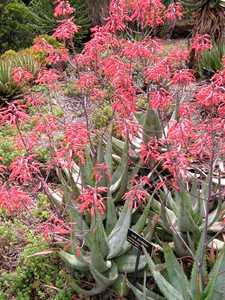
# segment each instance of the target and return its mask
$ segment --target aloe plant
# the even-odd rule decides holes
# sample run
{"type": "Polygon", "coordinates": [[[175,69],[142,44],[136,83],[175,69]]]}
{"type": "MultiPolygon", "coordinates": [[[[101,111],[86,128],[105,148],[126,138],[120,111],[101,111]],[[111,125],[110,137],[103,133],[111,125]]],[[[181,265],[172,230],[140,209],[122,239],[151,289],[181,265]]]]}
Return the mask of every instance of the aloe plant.
{"type": "Polygon", "coordinates": [[[216,42],[220,42],[224,41],[224,36],[223,32],[224,24],[224,13],[225,1],[223,0],[184,0],[180,1],[190,10],[195,13],[194,22],[193,34],[199,33],[202,34],[209,34],[212,39],[216,42]]]}
{"type": "Polygon", "coordinates": [[[20,91],[20,87],[12,80],[12,74],[13,68],[17,67],[21,67],[32,73],[32,74],[36,74],[40,67],[39,63],[35,60],[31,54],[20,54],[5,58],[4,59],[0,59],[0,99],[3,100],[9,98],[13,96],[20,91]]]}
{"type": "MultiPolygon", "coordinates": [[[[133,177],[138,171],[140,167],[138,162],[135,168],[130,168],[128,163],[129,157],[129,148],[128,139],[124,142],[118,140],[112,137],[112,125],[109,134],[104,143],[101,139],[99,143],[96,156],[92,153],[89,146],[86,150],[86,164],[79,166],[75,163],[72,170],[65,169],[58,169],[58,176],[64,188],[64,192],[63,196],[58,195],[47,188],[46,192],[55,205],[66,208],[74,228],[71,235],[72,247],[71,251],[67,252],[60,250],[59,254],[69,267],[78,271],[91,274],[95,282],[95,287],[90,290],[85,290],[80,287],[74,278],[69,278],[70,285],[80,294],[88,296],[95,295],[103,292],[109,287],[113,288],[121,295],[125,294],[127,289],[125,282],[124,275],[135,272],[136,256],[136,252],[127,240],[127,234],[130,227],[137,233],[143,233],[147,224],[147,220],[149,213],[153,194],[148,196],[148,202],[143,210],[133,208],[132,202],[122,199],[129,186],[129,179],[133,177]],[[104,186],[108,188],[105,215],[103,216],[96,210],[94,214],[90,218],[87,214],[81,215],[79,210],[79,206],[76,201],[81,193],[82,187],[94,187],[96,186],[104,186]],[[102,178],[100,182],[96,182],[93,176],[93,169],[96,162],[99,163],[106,163],[111,174],[109,177],[102,178]],[[82,239],[82,246],[79,254],[76,254],[76,249],[80,244],[82,239]],[[112,150],[117,147],[117,153],[120,152],[120,156],[112,150]]],[[[138,270],[144,269],[147,263],[145,256],[141,254],[138,270]]]]}
{"type": "Polygon", "coordinates": [[[197,265],[201,247],[202,240],[201,238],[196,255],[196,260],[193,265],[190,278],[187,277],[182,267],[173,253],[172,249],[168,245],[164,247],[164,254],[165,262],[164,266],[157,266],[144,248],[146,258],[148,261],[148,266],[154,279],[156,284],[160,290],[161,294],[154,293],[146,289],[146,287],[141,285],[137,288],[128,282],[128,284],[138,299],[153,300],[157,299],[178,300],[215,300],[224,299],[225,295],[224,283],[225,275],[225,246],[221,251],[211,271],[208,274],[205,267],[203,276],[204,274],[205,285],[201,286],[200,276],[197,265]],[[164,275],[163,276],[159,270],[164,271],[164,275]]]}
{"type": "MultiPolygon", "coordinates": [[[[208,185],[207,181],[202,183],[201,187],[198,186],[196,179],[192,179],[192,188],[188,189],[183,185],[180,186],[180,191],[175,192],[172,194],[164,185],[164,191],[161,191],[160,200],[161,201],[153,199],[152,204],[152,208],[154,212],[160,215],[160,219],[159,221],[166,235],[170,234],[171,240],[174,244],[177,255],[181,256],[188,255],[192,255],[196,246],[196,244],[199,240],[206,225],[205,220],[205,215],[207,203],[208,191],[208,185]]],[[[218,199],[217,205],[210,212],[208,216],[207,230],[209,235],[215,231],[215,225],[221,218],[221,212],[225,208],[222,199],[218,199]]]]}

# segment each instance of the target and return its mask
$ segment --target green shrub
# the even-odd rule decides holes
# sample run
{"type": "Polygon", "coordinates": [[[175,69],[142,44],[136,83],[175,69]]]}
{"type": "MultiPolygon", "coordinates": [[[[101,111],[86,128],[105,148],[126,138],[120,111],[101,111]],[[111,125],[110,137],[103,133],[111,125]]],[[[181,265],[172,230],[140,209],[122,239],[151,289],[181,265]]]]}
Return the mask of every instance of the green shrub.
{"type": "Polygon", "coordinates": [[[40,67],[40,65],[33,55],[28,53],[21,53],[19,52],[15,55],[8,56],[3,54],[3,58],[0,58],[0,100],[4,101],[6,98],[10,98],[14,96],[16,94],[21,91],[21,87],[18,86],[12,79],[12,73],[14,68],[17,67],[21,67],[29,71],[33,74],[36,74],[40,67]]]}
{"type": "Polygon", "coordinates": [[[13,137],[15,134],[15,130],[10,127],[5,126],[0,128],[0,156],[2,159],[1,161],[4,165],[9,166],[12,161],[18,156],[21,155],[21,151],[17,150],[14,142],[13,137]]]}
{"type": "Polygon", "coordinates": [[[211,73],[212,74],[223,68],[223,64],[222,59],[225,54],[225,44],[215,44],[212,49],[209,50],[204,52],[199,59],[197,66],[198,74],[199,72],[200,77],[204,77],[207,72],[211,73]]]}
{"type": "Polygon", "coordinates": [[[66,285],[64,277],[64,271],[59,271],[58,260],[56,256],[51,258],[45,255],[33,256],[35,253],[39,253],[49,248],[48,245],[42,237],[38,236],[30,232],[28,234],[28,243],[25,247],[20,256],[19,264],[14,272],[8,273],[4,273],[0,278],[0,289],[2,293],[0,297],[8,299],[23,300],[43,299],[44,300],[69,300],[72,296],[72,292],[66,285]]]}
{"type": "Polygon", "coordinates": [[[9,0],[6,4],[2,6],[0,16],[0,41],[1,47],[0,52],[2,53],[8,49],[16,50],[30,46],[32,42],[34,37],[38,34],[47,32],[46,20],[40,17],[32,11],[20,0],[9,0]]]}
{"type": "Polygon", "coordinates": [[[95,110],[92,114],[92,121],[94,125],[95,128],[99,129],[105,127],[109,122],[113,114],[113,111],[111,105],[107,104],[109,103],[104,103],[104,104],[96,109],[95,110]]]}
{"type": "MultiPolygon", "coordinates": [[[[87,37],[89,33],[89,30],[91,23],[89,16],[88,6],[86,0],[71,0],[70,2],[72,6],[76,9],[74,15],[75,20],[76,24],[80,26],[80,31],[76,34],[75,39],[75,46],[80,47],[87,37]]],[[[54,20],[53,11],[53,1],[49,0],[32,0],[29,5],[30,10],[36,15],[38,15],[41,19],[45,20],[46,27],[44,33],[50,34],[56,26],[57,24],[55,18],[54,20]]],[[[47,41],[51,44],[51,43],[48,39],[47,41]]]]}

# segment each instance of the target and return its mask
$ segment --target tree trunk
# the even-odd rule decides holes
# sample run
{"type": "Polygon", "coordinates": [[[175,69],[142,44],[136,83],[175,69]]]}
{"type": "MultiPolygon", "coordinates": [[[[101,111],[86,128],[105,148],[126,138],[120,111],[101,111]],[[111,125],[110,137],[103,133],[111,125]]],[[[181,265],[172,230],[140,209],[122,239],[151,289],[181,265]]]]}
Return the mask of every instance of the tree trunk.
{"type": "Polygon", "coordinates": [[[104,24],[106,19],[108,15],[109,6],[110,0],[88,0],[87,2],[89,9],[90,18],[93,26],[98,25],[100,25],[104,24]]]}

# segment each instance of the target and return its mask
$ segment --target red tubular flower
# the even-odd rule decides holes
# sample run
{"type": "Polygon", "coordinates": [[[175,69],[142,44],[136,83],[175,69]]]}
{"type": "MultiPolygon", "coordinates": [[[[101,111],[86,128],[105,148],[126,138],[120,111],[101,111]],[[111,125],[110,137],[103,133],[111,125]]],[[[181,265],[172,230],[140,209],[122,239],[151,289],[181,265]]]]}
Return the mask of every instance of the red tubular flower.
{"type": "Polygon", "coordinates": [[[98,83],[98,81],[97,77],[93,74],[87,73],[83,73],[82,75],[81,73],[79,80],[76,81],[76,86],[81,90],[85,91],[89,91],[93,89],[98,83]]]}
{"type": "Polygon", "coordinates": [[[47,115],[43,116],[37,115],[35,119],[36,123],[35,130],[34,128],[35,132],[36,132],[40,134],[45,134],[49,136],[51,136],[54,132],[58,130],[57,119],[55,116],[51,115],[47,115]]]}
{"type": "Polygon", "coordinates": [[[187,176],[187,169],[189,165],[189,162],[185,153],[184,153],[178,149],[173,149],[161,154],[160,157],[162,162],[163,168],[168,170],[173,176],[175,179],[184,178],[187,176]]]}
{"type": "Polygon", "coordinates": [[[42,233],[46,241],[52,240],[56,234],[57,235],[61,236],[64,235],[68,235],[71,231],[71,227],[67,224],[66,224],[64,220],[60,219],[56,216],[52,215],[46,222],[42,223],[37,226],[37,231],[38,233],[42,233]]]}
{"type": "Polygon", "coordinates": [[[225,67],[222,71],[218,72],[213,76],[211,80],[213,84],[218,87],[219,86],[225,86],[225,67]]]}
{"type": "Polygon", "coordinates": [[[152,138],[148,143],[149,144],[142,144],[141,146],[140,153],[140,157],[143,164],[148,165],[153,162],[155,162],[154,163],[158,161],[160,157],[159,146],[159,144],[156,138],[152,138]]]}
{"type": "Polygon", "coordinates": [[[33,78],[33,74],[30,72],[26,70],[21,67],[16,67],[13,69],[12,76],[13,80],[18,84],[20,84],[30,80],[33,78]]]}
{"type": "Polygon", "coordinates": [[[16,148],[20,150],[25,150],[24,147],[25,147],[26,144],[26,149],[32,152],[35,146],[36,147],[38,145],[39,139],[36,132],[34,131],[30,131],[32,132],[24,133],[23,134],[22,138],[20,134],[18,134],[15,139],[16,148]],[[24,141],[25,143],[25,145],[24,146],[24,141]]]}
{"type": "Polygon", "coordinates": [[[97,211],[102,215],[104,215],[105,211],[105,201],[102,195],[102,193],[103,193],[107,192],[107,188],[103,187],[95,187],[97,188],[90,187],[86,187],[81,194],[78,199],[79,207],[81,213],[88,212],[93,216],[96,212],[97,211]]]}
{"type": "Polygon", "coordinates": [[[56,1],[56,5],[54,9],[54,17],[63,17],[61,16],[65,17],[70,15],[74,13],[75,9],[72,7],[70,5],[69,1],[65,1],[61,0],[63,1],[56,1]]]}
{"type": "Polygon", "coordinates": [[[22,184],[27,184],[32,182],[39,173],[40,175],[40,165],[39,163],[35,161],[35,159],[33,155],[28,155],[30,156],[24,157],[26,156],[18,157],[11,163],[10,167],[11,173],[9,177],[10,182],[15,180],[22,184]]]}
{"type": "Polygon", "coordinates": [[[79,26],[78,26],[73,22],[73,18],[68,18],[70,19],[67,19],[60,21],[60,25],[56,28],[53,34],[53,36],[59,40],[63,41],[70,40],[73,38],[74,34],[78,32],[79,30],[79,26]]]}
{"type": "Polygon", "coordinates": [[[0,208],[6,210],[7,214],[9,215],[13,215],[17,214],[21,212],[30,205],[32,201],[29,195],[26,193],[20,190],[16,187],[15,186],[11,187],[7,187],[6,185],[2,185],[1,187],[0,185],[0,208]]]}
{"type": "Polygon", "coordinates": [[[24,96],[24,98],[28,104],[29,104],[33,106],[40,106],[46,103],[45,102],[45,101],[42,94],[40,93],[35,93],[37,94],[33,94],[24,96]]]}
{"type": "Polygon", "coordinates": [[[152,56],[152,50],[150,49],[149,48],[148,44],[143,41],[140,42],[136,41],[135,42],[131,41],[126,41],[126,42],[123,48],[122,55],[130,59],[136,59],[141,57],[144,58],[148,59],[149,58],[152,56]]]}
{"type": "Polygon", "coordinates": [[[79,158],[81,163],[84,164],[85,162],[85,158],[84,151],[86,147],[89,143],[89,134],[85,124],[81,122],[78,122],[71,124],[66,127],[65,136],[65,140],[68,145],[73,151],[74,155],[78,157],[79,158]]]}
{"type": "Polygon", "coordinates": [[[23,104],[18,100],[16,101],[14,101],[7,106],[7,107],[0,109],[0,124],[3,125],[6,123],[14,126],[18,123],[24,122],[28,120],[29,118],[29,117],[25,110],[26,110],[27,106],[23,104]]]}
{"type": "Polygon", "coordinates": [[[196,34],[196,35],[193,39],[191,47],[193,49],[197,52],[195,53],[201,53],[207,50],[212,48],[212,43],[209,35],[207,34],[202,35],[200,34],[196,34]]]}
{"type": "Polygon", "coordinates": [[[193,74],[193,70],[183,69],[181,70],[176,71],[172,78],[171,83],[177,85],[186,86],[190,84],[191,83],[195,82],[196,80],[193,74]]]}
{"type": "Polygon", "coordinates": [[[176,21],[178,18],[178,20],[182,18],[184,9],[183,8],[181,4],[182,3],[177,2],[175,3],[170,3],[166,11],[165,15],[167,20],[170,21],[176,21]]]}
{"type": "Polygon", "coordinates": [[[51,85],[55,83],[59,78],[60,76],[57,70],[51,69],[47,70],[43,69],[45,70],[41,70],[38,74],[38,76],[36,82],[36,83],[43,84],[51,85]]]}
{"type": "Polygon", "coordinates": [[[164,61],[162,61],[160,62],[154,66],[146,69],[145,74],[146,81],[152,81],[158,83],[159,83],[163,80],[165,80],[169,79],[170,75],[170,70],[168,64],[164,61]]]}
{"type": "Polygon", "coordinates": [[[152,109],[157,110],[165,111],[170,106],[172,102],[172,98],[168,91],[164,90],[165,89],[160,89],[160,90],[153,92],[150,93],[149,97],[150,99],[149,104],[152,109]]]}
{"type": "Polygon", "coordinates": [[[221,103],[221,101],[224,102],[224,93],[218,89],[215,88],[211,85],[205,85],[207,86],[203,86],[197,93],[195,97],[197,101],[198,104],[205,107],[212,107],[221,103]]]}
{"type": "Polygon", "coordinates": [[[145,201],[148,196],[148,192],[142,188],[137,187],[133,187],[129,192],[125,193],[126,194],[122,197],[127,201],[129,201],[131,206],[134,208],[136,208],[145,201]]]}
{"type": "Polygon", "coordinates": [[[109,171],[108,165],[104,163],[100,163],[95,165],[93,174],[97,182],[100,182],[102,178],[103,178],[107,177],[110,181],[111,179],[111,175],[109,171]]]}

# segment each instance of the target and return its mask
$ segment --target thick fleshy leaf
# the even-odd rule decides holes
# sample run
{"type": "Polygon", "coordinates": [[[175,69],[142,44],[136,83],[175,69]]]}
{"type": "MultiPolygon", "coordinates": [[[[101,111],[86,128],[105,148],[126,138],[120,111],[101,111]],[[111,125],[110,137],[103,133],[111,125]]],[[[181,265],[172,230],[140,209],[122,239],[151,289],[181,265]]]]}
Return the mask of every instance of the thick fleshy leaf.
{"type": "Polygon", "coordinates": [[[127,280],[127,284],[128,286],[132,291],[138,300],[165,300],[165,298],[155,293],[150,290],[146,290],[145,296],[144,293],[142,290],[144,290],[145,286],[144,288],[142,287],[136,287],[127,280]]]}
{"type": "Polygon", "coordinates": [[[89,266],[87,262],[83,259],[80,257],[75,256],[77,255],[73,255],[62,250],[60,250],[59,255],[67,265],[71,268],[73,268],[79,271],[83,271],[81,272],[87,271],[89,270],[89,266]]]}
{"type": "Polygon", "coordinates": [[[89,147],[88,146],[85,150],[85,158],[86,160],[84,165],[80,165],[80,170],[82,182],[83,185],[85,186],[89,185],[92,186],[94,185],[93,176],[93,162],[91,156],[91,152],[89,147]]]}
{"type": "MultiPolygon", "coordinates": [[[[152,297],[146,295],[145,297],[143,293],[143,292],[133,285],[127,280],[127,284],[130,289],[131,289],[135,296],[138,300],[157,300],[157,298],[152,298],[152,297]]],[[[163,298],[160,299],[159,297],[158,299],[161,300],[161,299],[163,300],[163,298]]]]}
{"type": "MultiPolygon", "coordinates": [[[[201,300],[202,291],[201,285],[202,287],[201,280],[199,269],[199,263],[203,254],[202,252],[204,239],[204,233],[202,233],[202,235],[199,241],[198,247],[195,256],[195,261],[192,268],[190,284],[191,291],[193,296],[195,300],[201,300]]],[[[206,277],[206,266],[205,257],[203,260],[203,266],[201,266],[201,267],[203,271],[204,277],[206,277]]]]}
{"type": "Polygon", "coordinates": [[[112,130],[113,126],[114,125],[110,124],[109,129],[109,135],[107,141],[105,152],[105,156],[104,158],[111,176],[112,176],[113,166],[112,149],[112,130]]]}
{"type": "Polygon", "coordinates": [[[97,285],[102,286],[106,288],[110,286],[115,282],[118,277],[118,272],[116,264],[113,264],[110,270],[107,272],[103,274],[97,271],[94,267],[95,266],[90,266],[90,271],[92,274],[97,284],[97,285]]]}
{"type": "Polygon", "coordinates": [[[117,217],[116,208],[110,191],[108,191],[107,196],[107,205],[106,222],[106,233],[109,234],[110,234],[114,227],[117,221],[117,217]]]}
{"type": "MultiPolygon", "coordinates": [[[[146,221],[148,217],[151,205],[151,202],[153,198],[154,194],[152,194],[149,198],[148,202],[143,211],[143,212],[139,218],[135,225],[132,226],[132,228],[135,232],[140,234],[143,230],[146,224],[146,221]]],[[[120,255],[122,255],[131,249],[132,245],[127,241],[125,241],[125,242],[122,249],[120,253],[120,255]]]]}
{"type": "Polygon", "coordinates": [[[186,300],[179,291],[172,286],[160,273],[157,269],[153,261],[147,252],[145,248],[143,248],[143,250],[147,259],[148,263],[148,265],[151,271],[156,283],[163,294],[168,300],[186,300]]]}
{"type": "Polygon", "coordinates": [[[204,294],[207,295],[205,299],[206,300],[220,300],[225,299],[225,284],[224,286],[225,278],[225,247],[224,247],[221,252],[212,270],[209,275],[209,283],[204,294]]]}
{"type": "MultiPolygon", "coordinates": [[[[135,272],[135,267],[137,256],[138,255],[130,254],[125,254],[115,259],[115,263],[117,264],[118,270],[119,272],[124,273],[131,273],[135,272]]],[[[147,264],[147,261],[145,255],[141,255],[138,267],[138,271],[144,269],[147,264]]]]}
{"type": "Polygon", "coordinates": [[[116,293],[118,295],[121,297],[127,296],[129,292],[129,287],[128,287],[126,279],[124,275],[119,274],[119,275],[116,281],[113,283],[112,288],[116,293]]]}
{"type": "Polygon", "coordinates": [[[168,275],[168,278],[170,282],[173,286],[175,288],[182,294],[185,300],[194,300],[196,299],[192,298],[191,291],[189,287],[189,283],[187,278],[183,270],[177,260],[170,247],[169,246],[165,246],[164,248],[164,252],[166,267],[168,275]]]}
{"type": "Polygon", "coordinates": [[[104,285],[99,286],[99,285],[95,287],[90,290],[86,290],[80,287],[76,280],[72,279],[71,277],[67,276],[67,279],[70,286],[76,293],[81,295],[89,297],[92,296],[98,295],[102,293],[106,290],[107,287],[102,286],[104,285]]]}
{"type": "Polygon", "coordinates": [[[106,261],[103,259],[107,256],[109,249],[106,234],[102,223],[101,216],[97,213],[95,217],[94,223],[92,226],[91,232],[92,242],[90,250],[91,250],[91,260],[93,265],[99,272],[103,272],[107,270],[108,269],[108,265],[106,261]]]}
{"type": "Polygon", "coordinates": [[[112,185],[110,186],[110,190],[112,194],[116,192],[115,196],[114,194],[113,197],[114,201],[116,202],[121,199],[127,188],[128,178],[128,150],[129,152],[128,138],[125,144],[124,150],[121,162],[119,166],[117,168],[112,177],[112,185]]]}
{"type": "Polygon", "coordinates": [[[143,137],[143,141],[145,144],[148,143],[149,139],[152,137],[156,137],[160,138],[161,136],[161,128],[159,118],[156,112],[149,107],[146,113],[146,115],[144,125],[143,137]]]}
{"type": "Polygon", "coordinates": [[[189,193],[185,191],[180,191],[182,192],[176,193],[176,201],[179,209],[178,210],[178,221],[179,231],[184,232],[192,232],[198,236],[200,235],[200,231],[199,228],[195,222],[192,215],[193,211],[192,207],[192,203],[191,198],[189,193]]]}
{"type": "Polygon", "coordinates": [[[124,206],[124,207],[116,224],[114,228],[108,237],[109,251],[108,259],[114,258],[115,257],[119,254],[122,249],[123,245],[127,239],[127,235],[128,229],[130,226],[131,220],[131,216],[132,208],[127,201],[124,206]]]}

